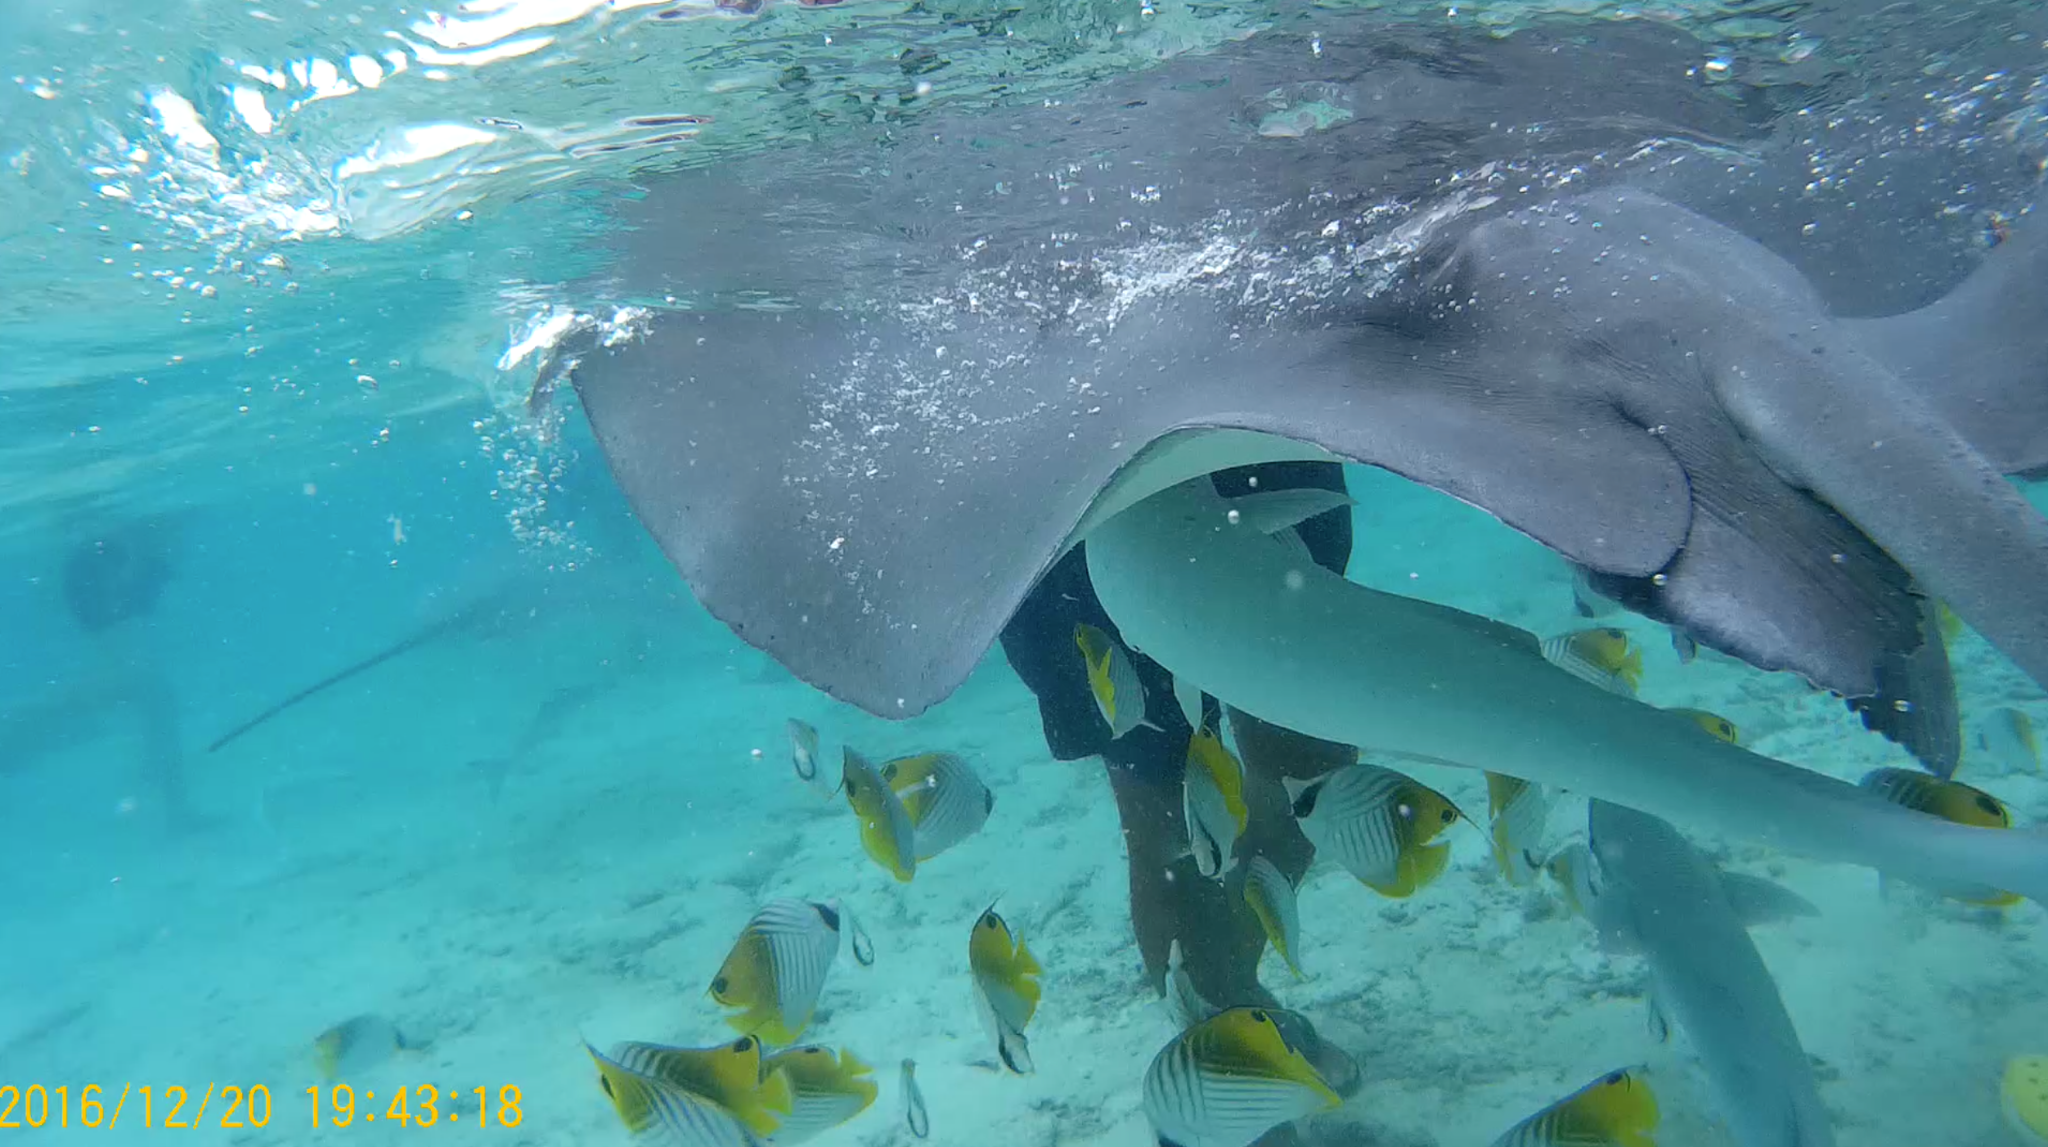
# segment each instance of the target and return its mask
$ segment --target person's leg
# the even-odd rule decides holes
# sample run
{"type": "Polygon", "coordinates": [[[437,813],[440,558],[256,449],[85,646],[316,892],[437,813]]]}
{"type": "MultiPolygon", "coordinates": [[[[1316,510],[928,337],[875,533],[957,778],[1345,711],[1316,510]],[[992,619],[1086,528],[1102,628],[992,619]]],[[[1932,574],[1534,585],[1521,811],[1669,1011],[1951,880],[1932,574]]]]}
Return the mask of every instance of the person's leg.
{"type": "Polygon", "coordinates": [[[1148,983],[1162,984],[1173,940],[1179,940],[1185,968],[1196,991],[1215,1006],[1272,1005],[1275,1000],[1258,984],[1257,967],[1265,944],[1264,933],[1244,902],[1239,881],[1224,883],[1200,875],[1191,854],[1182,805],[1185,744],[1177,755],[1148,762],[1132,761],[1120,744],[1104,755],[1122,826],[1128,862],[1131,919],[1148,983]]]}
{"type": "Polygon", "coordinates": [[[1297,886],[1313,859],[1313,849],[1294,821],[1283,778],[1312,779],[1357,761],[1357,750],[1351,746],[1319,740],[1261,720],[1234,708],[1227,708],[1234,740],[1245,770],[1245,795],[1250,819],[1237,848],[1239,857],[1264,856],[1297,886]]]}
{"type": "MultiPolygon", "coordinates": [[[[1172,942],[1178,938],[1192,986],[1213,1005],[1273,1004],[1273,996],[1259,983],[1258,968],[1267,940],[1242,897],[1242,863],[1222,883],[1200,876],[1193,863],[1181,807],[1185,761],[1191,730],[1175,698],[1169,673],[1138,653],[1132,657],[1146,694],[1147,718],[1158,729],[1141,728],[1113,741],[1094,703],[1073,637],[1076,623],[1086,622],[1121,640],[1088,581],[1083,550],[1078,546],[1043,576],[1001,635],[1012,668],[1037,697],[1048,748],[1057,760],[1102,756],[1118,808],[1127,855],[1132,925],[1149,984],[1162,984],[1172,942]]],[[[1248,822],[1235,854],[1264,856],[1298,884],[1314,853],[1293,819],[1281,778],[1316,776],[1356,760],[1356,750],[1296,734],[1232,709],[1229,724],[1245,767],[1248,822]]],[[[1244,468],[1213,476],[1224,496],[1293,488],[1344,489],[1341,467],[1324,463],[1290,463],[1244,468]]],[[[1297,526],[1315,562],[1342,574],[1348,562],[1351,542],[1350,511],[1339,509],[1297,526]]],[[[1360,1085],[1356,1064],[1304,1024],[1304,1051],[1340,1093],[1349,1095],[1360,1085]]],[[[1300,1147],[1308,1138],[1290,1123],[1262,1135],[1253,1147],[1300,1147]]],[[[1207,718],[1220,720],[1214,698],[1206,698],[1207,718]]]]}
{"type": "MultiPolygon", "coordinates": [[[[1272,1003],[1256,976],[1265,936],[1241,897],[1241,871],[1225,884],[1202,878],[1185,852],[1189,846],[1181,809],[1184,762],[1191,730],[1174,697],[1170,674],[1141,654],[1132,656],[1146,694],[1147,719],[1159,729],[1139,728],[1114,742],[1093,701],[1072,632],[1081,621],[1117,636],[1088,579],[1084,552],[1077,547],[1042,577],[1001,636],[1007,658],[1038,700],[1048,746],[1057,760],[1101,754],[1107,766],[1119,809],[1129,864],[1132,920],[1147,979],[1160,984],[1172,941],[1179,938],[1191,982],[1213,1004],[1272,1003]]],[[[1356,758],[1348,749],[1297,735],[1233,711],[1230,723],[1245,761],[1250,819],[1238,855],[1264,854],[1293,881],[1305,873],[1311,850],[1290,816],[1280,777],[1316,775],[1356,758]]],[[[1294,488],[1344,489],[1341,468],[1329,463],[1279,463],[1221,472],[1212,479],[1225,496],[1294,488]]],[[[1298,529],[1316,562],[1341,572],[1349,558],[1351,531],[1349,510],[1338,510],[1304,521],[1298,529]]]]}

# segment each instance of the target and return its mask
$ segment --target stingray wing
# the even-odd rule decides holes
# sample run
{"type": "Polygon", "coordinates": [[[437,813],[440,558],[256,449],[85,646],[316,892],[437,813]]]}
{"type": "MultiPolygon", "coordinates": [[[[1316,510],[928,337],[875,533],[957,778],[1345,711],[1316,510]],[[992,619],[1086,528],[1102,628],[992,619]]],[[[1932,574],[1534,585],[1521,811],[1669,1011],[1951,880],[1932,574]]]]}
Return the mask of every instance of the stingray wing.
{"type": "Polygon", "coordinates": [[[1232,320],[1224,303],[1197,292],[1126,313],[1107,338],[1009,319],[956,314],[934,325],[891,314],[746,311],[662,317],[644,339],[586,353],[574,380],[604,453],[637,512],[713,614],[810,683],[880,716],[909,717],[944,697],[968,675],[1101,490],[1148,445],[1178,429],[1230,426],[1281,435],[1389,468],[1485,507],[1580,562],[1647,575],[1670,561],[1690,520],[1684,472],[1664,447],[1616,411],[1590,402],[1547,406],[1534,396],[1488,407],[1466,391],[1431,389],[1429,377],[1368,377],[1342,366],[1342,338],[1327,332],[1254,328],[1232,320]]]}
{"type": "Polygon", "coordinates": [[[1628,147],[1648,135],[1742,135],[1754,129],[1731,102],[1682,83],[1646,90],[1647,76],[1684,76],[1697,47],[1658,30],[1616,25],[1493,39],[1362,21],[1323,29],[1323,53],[1278,32],[1161,67],[1054,106],[928,122],[878,151],[875,140],[673,176],[642,202],[620,285],[637,294],[685,293],[710,305],[657,317],[644,338],[585,351],[573,379],[620,486],[708,609],[807,681],[881,716],[912,716],[963,681],[1102,490],[1153,443],[1198,427],[1258,430],[1388,468],[1472,503],[1635,592],[1634,603],[1758,664],[1787,667],[1848,695],[1877,695],[1879,666],[1921,646],[1909,580],[1858,531],[1767,467],[1697,384],[1647,396],[1558,329],[1524,324],[1551,341],[1482,367],[1430,301],[1472,273],[1468,260],[1424,265],[1417,298],[1361,301],[1403,249],[1462,228],[1418,216],[1399,234],[1377,221],[1387,200],[1444,202],[1441,177],[1500,159],[1628,147]],[[719,305],[748,286],[788,301],[779,311],[719,305]],[[1287,116],[1312,105],[1337,126],[1294,134],[1287,116]]]}

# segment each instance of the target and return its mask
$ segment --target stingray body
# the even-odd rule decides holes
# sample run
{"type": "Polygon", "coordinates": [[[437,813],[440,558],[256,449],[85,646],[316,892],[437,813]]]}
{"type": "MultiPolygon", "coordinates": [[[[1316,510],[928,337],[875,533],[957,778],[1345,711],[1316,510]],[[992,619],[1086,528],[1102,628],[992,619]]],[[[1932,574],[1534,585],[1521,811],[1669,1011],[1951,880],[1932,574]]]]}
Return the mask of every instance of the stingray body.
{"type": "MultiPolygon", "coordinates": [[[[1999,340],[2041,308],[2042,237],[2022,232],[1953,299],[1897,321],[1836,321],[1791,265],[1742,235],[1650,195],[1620,191],[1473,211],[1491,195],[1423,194],[1447,175],[1529,154],[1570,157],[1653,138],[1755,136],[1760,127],[1692,86],[1637,89],[1694,49],[1638,30],[1599,27],[1555,40],[1325,34],[1320,56],[1289,35],[1264,36],[1214,59],[1178,62],[1056,109],[939,123],[928,135],[691,175],[656,190],[625,274],[632,289],[686,292],[705,309],[658,315],[643,338],[585,351],[574,379],[613,469],[638,510],[709,609],[809,681],[880,715],[913,715],[956,686],[1118,469],[1163,434],[1196,426],[1262,430],[1395,471],[1479,505],[1594,571],[1632,604],[1760,666],[1792,669],[1883,714],[1945,707],[1946,660],[1929,655],[1919,587],[1941,594],[2038,677],[2048,675],[2041,579],[1993,572],[2041,568],[2041,525],[1997,475],[2044,462],[2037,335],[1999,340]],[[1313,98],[1350,116],[1323,132],[1272,135],[1272,107],[1313,98]],[[1950,379],[1932,365],[1965,352],[1980,369],[1950,379]],[[781,305],[746,311],[725,304],[745,287],[781,305]],[[739,195],[770,206],[720,212],[739,195]]],[[[1947,734],[1900,734],[1941,769],[1954,758],[1947,734]]]]}
{"type": "MultiPolygon", "coordinates": [[[[908,136],[686,176],[652,196],[624,285],[686,296],[692,309],[658,312],[636,334],[564,348],[599,443],[635,510],[711,612],[813,685],[884,717],[917,714],[964,680],[1040,573],[1068,546],[1116,522],[1113,511],[1203,469],[1280,457],[1334,457],[1381,466],[1480,506],[1593,572],[1606,590],[1719,648],[1863,701],[1868,719],[1944,771],[1956,757],[1953,687],[1922,593],[1938,593],[2037,678],[2048,678],[2048,531],[2000,474],[2039,465],[2043,348],[2031,334],[1972,351],[2014,325],[2048,326],[2042,237],[2024,228],[1948,300],[1896,320],[1838,321],[1791,264],[1734,230],[1621,183],[1559,198],[1522,170],[1599,183],[1572,164],[1657,141],[1756,138],[1764,126],[1698,85],[1642,79],[1685,75],[1697,45],[1650,29],[1595,25],[1497,40],[1372,26],[1370,33],[1267,34],[1203,60],[1181,60],[1049,109],[933,123],[908,136]],[[1312,103],[1342,112],[1313,132],[1274,112],[1312,103]],[[1940,375],[1942,354],[1973,355],[1970,377],[1940,375]]],[[[1634,744],[1640,770],[1676,769],[1663,734],[1634,744]]],[[[1791,826],[1787,847],[1839,854],[1811,832],[1791,826]]],[[[1580,789],[1630,804],[1617,773],[1580,789]]]]}

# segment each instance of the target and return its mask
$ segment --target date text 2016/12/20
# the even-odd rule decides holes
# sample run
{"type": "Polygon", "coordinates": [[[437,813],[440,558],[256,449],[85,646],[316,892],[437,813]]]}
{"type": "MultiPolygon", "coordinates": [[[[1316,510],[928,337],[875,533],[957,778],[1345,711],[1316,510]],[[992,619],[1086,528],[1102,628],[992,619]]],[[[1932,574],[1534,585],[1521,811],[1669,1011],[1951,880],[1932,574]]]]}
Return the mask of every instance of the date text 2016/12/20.
{"type": "Polygon", "coordinates": [[[0,1085],[0,1129],[56,1127],[105,1128],[140,1125],[145,1128],[193,1128],[210,1125],[230,1129],[267,1126],[272,1116],[270,1090],[262,1085],[246,1087],[208,1083],[202,1087],[139,1085],[131,1083],[116,1085],[0,1085]]]}

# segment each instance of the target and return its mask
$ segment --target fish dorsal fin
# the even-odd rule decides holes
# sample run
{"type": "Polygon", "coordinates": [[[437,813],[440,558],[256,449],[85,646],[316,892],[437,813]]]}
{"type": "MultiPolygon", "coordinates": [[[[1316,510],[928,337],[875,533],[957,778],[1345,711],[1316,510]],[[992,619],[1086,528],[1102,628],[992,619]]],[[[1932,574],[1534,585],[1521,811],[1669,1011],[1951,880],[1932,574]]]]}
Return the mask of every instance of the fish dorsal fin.
{"type": "Polygon", "coordinates": [[[601,1087],[630,1133],[639,1135],[654,1125],[655,1094],[653,1085],[585,1042],[586,1050],[599,1070],[601,1087]]]}
{"type": "Polygon", "coordinates": [[[1725,871],[1720,874],[1722,888],[1737,919],[1746,927],[1783,922],[1794,918],[1817,916],[1821,913],[1814,904],[1784,886],[1765,878],[1743,873],[1725,871]]]}

